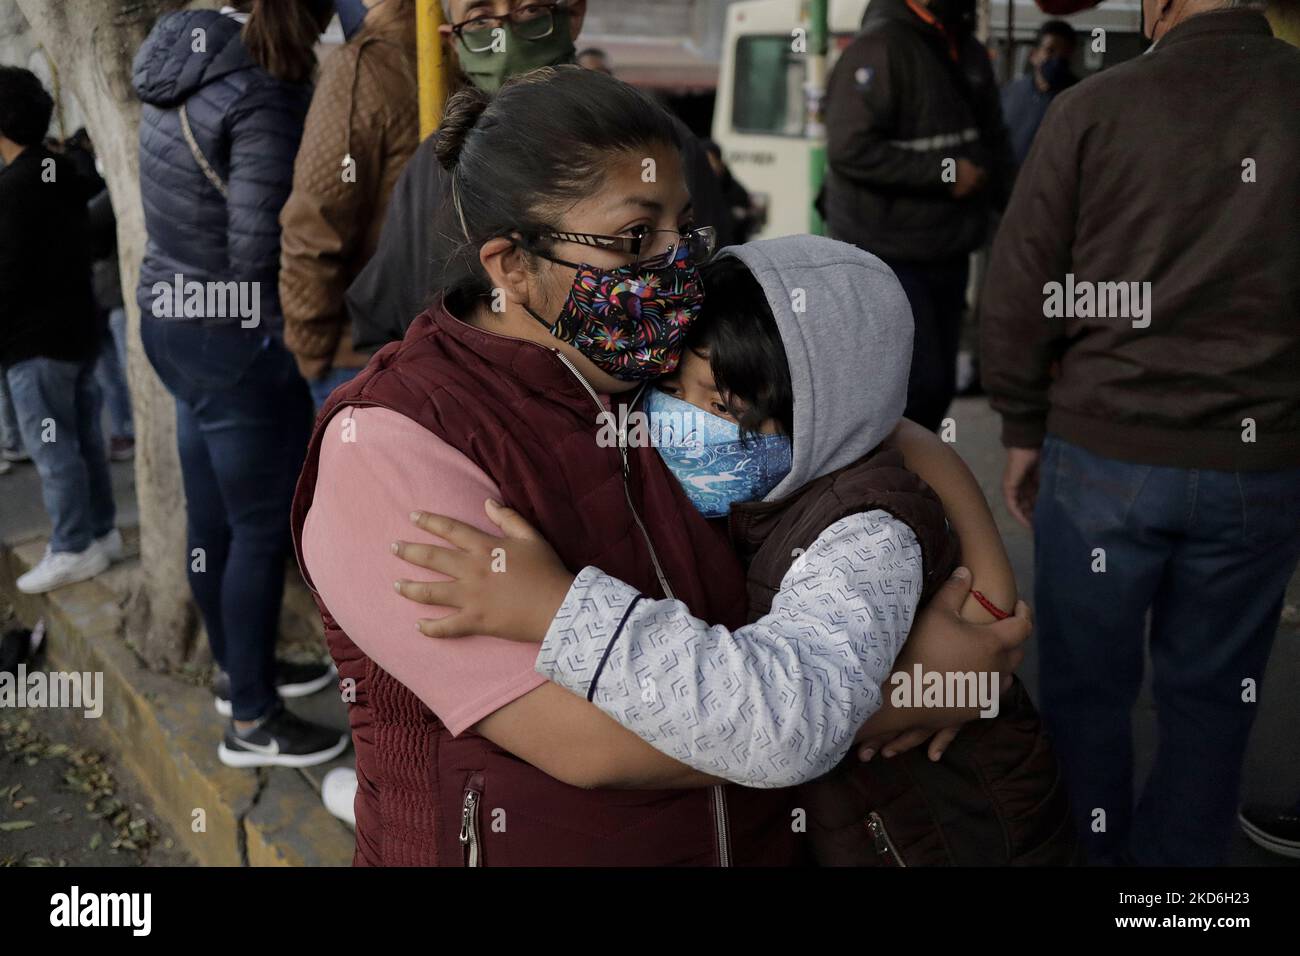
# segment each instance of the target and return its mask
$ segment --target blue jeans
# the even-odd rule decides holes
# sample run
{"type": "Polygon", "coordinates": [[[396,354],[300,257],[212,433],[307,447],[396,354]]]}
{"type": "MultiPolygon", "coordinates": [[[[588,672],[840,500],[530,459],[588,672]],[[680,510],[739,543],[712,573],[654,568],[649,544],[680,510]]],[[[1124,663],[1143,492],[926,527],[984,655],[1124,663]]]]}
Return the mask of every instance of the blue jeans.
{"type": "Polygon", "coordinates": [[[313,408],[308,390],[291,356],[276,339],[260,331],[231,326],[208,326],[143,316],[142,341],[152,365],[176,401],[178,442],[187,507],[189,583],[206,627],[213,656],[230,677],[233,711],[237,720],[255,720],[275,705],[274,660],[286,567],[290,552],[289,517],[292,498],[312,426],[313,408]]]}
{"type": "Polygon", "coordinates": [[[1105,458],[1049,435],[1042,451],[1040,486],[1034,515],[1036,612],[1042,709],[1062,764],[1080,832],[1093,862],[1150,865],[1223,865],[1233,829],[1245,749],[1257,706],[1259,687],[1279,621],[1285,589],[1300,559],[1300,469],[1275,472],[1230,472],[1137,465],[1105,458]],[[1147,613],[1159,742],[1154,765],[1135,807],[1131,713],[1143,680],[1147,613]]]}
{"type": "Polygon", "coordinates": [[[111,310],[96,369],[96,375],[103,391],[108,408],[113,438],[134,437],[130,396],[126,376],[126,312],[120,307],[111,310]]]}
{"type": "Polygon", "coordinates": [[[33,460],[41,480],[43,502],[53,526],[49,549],[58,552],[83,552],[95,539],[111,531],[116,518],[108,462],[101,426],[102,397],[94,377],[94,362],[72,362],[46,358],[31,358],[7,367],[6,376],[23,443],[33,460]]]}
{"type": "Polygon", "coordinates": [[[335,368],[326,373],[324,377],[308,382],[315,408],[319,410],[334,390],[354,378],[362,370],[357,368],[335,368]]]}
{"type": "Polygon", "coordinates": [[[932,263],[889,262],[907,296],[914,320],[914,340],[905,416],[931,430],[938,431],[956,393],[957,379],[957,358],[960,347],[962,323],[966,307],[966,291],[969,273],[969,256],[963,255],[953,259],[932,263]]]}

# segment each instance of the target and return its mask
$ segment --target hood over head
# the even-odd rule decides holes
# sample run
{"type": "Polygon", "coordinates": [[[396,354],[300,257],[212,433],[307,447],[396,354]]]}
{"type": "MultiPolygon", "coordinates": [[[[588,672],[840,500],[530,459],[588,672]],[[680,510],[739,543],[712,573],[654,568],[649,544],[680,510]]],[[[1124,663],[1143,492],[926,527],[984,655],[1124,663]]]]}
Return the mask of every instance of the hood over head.
{"type": "Polygon", "coordinates": [[[165,15],[158,20],[137,53],[134,61],[132,83],[142,102],[164,109],[180,105],[199,88],[236,71],[255,67],[240,39],[241,24],[233,18],[212,10],[184,10],[165,15]]]}
{"type": "Polygon", "coordinates": [[[776,320],[789,363],[793,395],[793,463],[790,473],[763,500],[778,500],[818,477],[853,463],[874,449],[900,422],[906,404],[914,325],[909,302],[895,274],[880,259],[853,246],[830,239],[804,235],[761,241],[725,248],[718,255],[739,258],[761,284],[776,320]]]}

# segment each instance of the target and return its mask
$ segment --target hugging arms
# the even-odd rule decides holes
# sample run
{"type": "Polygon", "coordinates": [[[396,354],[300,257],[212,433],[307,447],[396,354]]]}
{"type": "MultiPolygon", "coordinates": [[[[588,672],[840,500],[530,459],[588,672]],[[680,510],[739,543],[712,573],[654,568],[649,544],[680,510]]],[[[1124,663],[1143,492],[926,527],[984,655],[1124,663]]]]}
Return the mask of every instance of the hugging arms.
{"type": "MultiPolygon", "coordinates": [[[[994,619],[985,606],[967,595],[972,583],[997,608],[1016,604],[1012,573],[984,497],[961,458],[929,432],[905,420],[885,443],[900,450],[908,467],[931,485],[943,503],[971,574],[950,584],[912,620],[917,604],[884,592],[915,584],[907,575],[875,576],[872,562],[921,562],[916,540],[899,523],[896,534],[860,536],[851,548],[868,559],[849,568],[812,550],[788,572],[770,614],[733,632],[694,618],[680,602],[645,600],[633,589],[588,567],[576,580],[541,539],[514,513],[489,506],[489,514],[506,534],[505,540],[436,516],[421,516],[420,526],[453,544],[455,551],[410,541],[397,545],[399,557],[454,580],[399,583],[399,591],[411,599],[459,612],[420,623],[421,630],[438,640],[487,633],[522,642],[542,642],[536,669],[581,701],[585,698],[663,752],[703,774],[753,786],[787,786],[820,776],[838,763],[856,737],[862,755],[897,753],[933,737],[930,756],[937,757],[972,711],[894,708],[884,685],[891,669],[908,674],[917,662],[927,671],[996,671],[1008,676],[1018,662],[1028,629],[1027,608],[1016,619],[992,628],[975,625],[994,619]]],[[[635,774],[622,785],[639,786],[635,774]]]]}

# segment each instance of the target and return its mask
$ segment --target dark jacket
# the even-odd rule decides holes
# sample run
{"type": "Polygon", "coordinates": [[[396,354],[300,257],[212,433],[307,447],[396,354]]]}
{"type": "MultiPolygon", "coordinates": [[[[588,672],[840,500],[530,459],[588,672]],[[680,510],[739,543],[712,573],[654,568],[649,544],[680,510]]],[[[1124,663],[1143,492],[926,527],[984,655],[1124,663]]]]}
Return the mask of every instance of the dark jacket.
{"type": "MultiPolygon", "coordinates": [[[[278,278],[280,255],[279,213],[291,189],[294,161],[311,95],[311,85],[283,83],[252,62],[240,37],[240,26],[234,19],[209,10],[175,12],[160,18],[135,57],[133,84],[144,105],[140,133],[140,183],[148,240],[141,268],[138,300],[143,313],[152,310],[154,283],[172,284],[177,273],[187,282],[259,282],[261,324],[270,329],[280,325],[278,278]],[[184,103],[198,148],[229,190],[228,201],[206,177],[182,135],[178,108],[184,103]],[[195,53],[195,30],[203,31],[203,50],[195,53]]],[[[233,325],[239,316],[209,317],[204,320],[233,325]]]]}
{"type": "Polygon", "coordinates": [[[1033,69],[1009,83],[1002,91],[1001,98],[1002,113],[1006,124],[1016,165],[1023,164],[1048,107],[1060,92],[1079,81],[1071,73],[1060,88],[1043,91],[1038,88],[1033,69]]]}
{"type": "Polygon", "coordinates": [[[946,39],[937,27],[923,21],[901,0],[872,0],[863,22],[863,32],[844,50],[829,79],[826,106],[829,166],[822,204],[830,237],[848,242],[892,262],[934,262],[969,253],[984,241],[992,209],[1002,206],[1010,186],[1013,165],[1007,133],[1002,122],[997,87],[985,48],[971,37],[957,42],[955,62],[946,39]],[[944,182],[944,159],[966,158],[984,168],[990,179],[982,190],[959,201],[951,195],[952,182],[944,182]]]}
{"type": "Polygon", "coordinates": [[[1142,464],[1190,468],[1266,470],[1300,466],[1300,95],[1300,51],[1271,36],[1266,18],[1252,10],[1230,10],[1192,16],[1166,33],[1152,52],[1084,80],[1055,98],[1022,170],[992,253],[982,306],[981,363],[985,388],[1003,421],[1004,445],[1037,448],[1048,431],[1105,457],[1142,464]],[[1133,291],[1141,296],[1145,317],[1136,314],[1133,291]]]}
{"type": "MultiPolygon", "coordinates": [[[[1001,697],[998,717],[968,723],[939,762],[932,762],[921,747],[892,758],[863,764],[852,753],[831,773],[798,788],[797,804],[805,810],[812,852],[820,866],[1009,865],[1063,865],[1079,862],[1079,849],[1060,772],[1039,715],[1018,681],[1001,697]]],[[[751,621],[766,613],[796,555],[804,553],[827,528],[847,516],[881,509],[907,525],[916,536],[924,560],[920,604],[928,602],[956,567],[960,552],[937,495],[917,476],[906,469],[897,449],[878,449],[858,461],[813,480],[781,500],[733,506],[729,522],[734,545],[747,564],[751,621]]]]}
{"type": "MultiPolygon", "coordinates": [[[[444,289],[444,265],[462,244],[456,241],[458,231],[450,219],[449,178],[435,157],[436,132],[422,141],[396,183],[375,254],[347,292],[346,300],[355,348],[371,351],[389,342],[400,340],[415,316],[426,310],[444,289]]],[[[682,152],[685,176],[694,202],[696,223],[701,226],[713,226],[719,230],[719,248],[732,242],[731,214],[717,178],[699,141],[681,122],[676,124],[684,145],[682,152]]]]}
{"type": "Polygon", "coordinates": [[[96,304],[103,312],[123,307],[119,262],[117,254],[116,221],[110,194],[107,188],[102,188],[88,203],[88,212],[93,262],[92,267],[93,285],[96,304]]]}
{"type": "MultiPolygon", "coordinates": [[[[393,409],[432,432],[486,472],[501,490],[503,502],[518,511],[551,543],[567,566],[597,565],[649,595],[663,597],[650,548],[631,509],[637,508],[674,595],[700,617],[737,627],[745,612],[743,574],[725,539],[693,509],[655,449],[641,446],[626,451],[598,446],[594,397],[554,351],[526,341],[490,334],[458,321],[440,305],[417,318],[403,342],[386,346],[357,378],[335,391],[321,412],[296,493],[291,524],[304,577],[312,582],[301,552],[302,531],[317,486],[320,448],[333,412],[349,404],[393,409]]],[[[798,842],[783,792],[718,787],[655,791],[580,789],[560,782],[470,730],[455,737],[415,695],[365,656],[329,614],[330,595],[313,591],[341,678],[357,682],[349,710],[357,760],[357,864],[466,866],[473,845],[478,865],[715,865],[719,863],[791,865],[798,857],[798,842]],[[503,808],[511,821],[507,830],[494,825],[493,808],[503,808]],[[463,827],[475,835],[470,845],[459,839],[463,827]]]]}
{"type": "Polygon", "coordinates": [[[0,172],[0,366],[8,366],[36,356],[80,362],[95,357],[99,347],[99,329],[91,285],[91,256],[87,217],[88,185],[68,160],[39,145],[29,147],[0,172]]]}

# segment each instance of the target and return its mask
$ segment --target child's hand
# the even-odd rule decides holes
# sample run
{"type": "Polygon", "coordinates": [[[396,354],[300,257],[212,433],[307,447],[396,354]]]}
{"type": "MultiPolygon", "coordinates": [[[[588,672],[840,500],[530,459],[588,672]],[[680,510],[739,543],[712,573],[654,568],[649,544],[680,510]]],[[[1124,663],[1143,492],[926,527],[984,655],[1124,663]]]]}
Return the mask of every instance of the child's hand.
{"type": "Polygon", "coordinates": [[[943,754],[964,726],[964,722],[940,730],[936,733],[933,728],[923,727],[913,728],[895,736],[889,734],[861,739],[855,744],[859,759],[867,763],[878,753],[889,758],[912,749],[930,740],[930,746],[926,749],[930,760],[936,761],[942,758],[943,754]]]}
{"type": "Polygon", "coordinates": [[[574,580],[549,544],[516,512],[490,500],[484,504],[489,518],[504,532],[505,538],[494,537],[464,523],[445,516],[418,512],[411,514],[413,524],[454,546],[394,542],[392,552],[407,562],[451,578],[443,581],[396,581],[395,588],[403,596],[423,604],[459,609],[457,613],[437,620],[423,619],[417,624],[423,635],[441,638],[486,635],[522,642],[541,643],[574,580]]]}

